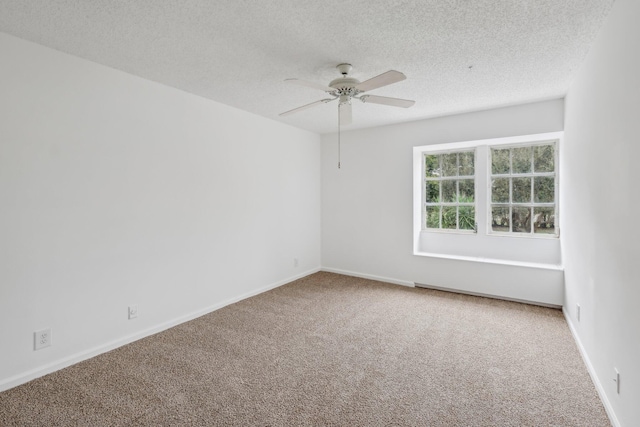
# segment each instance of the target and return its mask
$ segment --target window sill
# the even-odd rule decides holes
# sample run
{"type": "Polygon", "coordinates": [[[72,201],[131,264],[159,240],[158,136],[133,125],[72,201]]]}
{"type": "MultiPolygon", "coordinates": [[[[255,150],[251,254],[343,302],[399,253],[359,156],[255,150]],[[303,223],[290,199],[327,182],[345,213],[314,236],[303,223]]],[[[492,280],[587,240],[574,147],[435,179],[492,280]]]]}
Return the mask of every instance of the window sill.
{"type": "Polygon", "coordinates": [[[414,255],[435,258],[454,260],[458,260],[482,263],[524,267],[548,270],[563,271],[564,269],[562,265],[541,263],[537,263],[507,260],[488,258],[466,256],[452,255],[428,252],[414,252],[414,255]]]}
{"type": "Polygon", "coordinates": [[[505,232],[496,232],[490,231],[485,234],[490,237],[503,237],[521,239],[549,239],[547,240],[555,239],[559,239],[559,234],[534,233],[527,233],[505,232]]]}
{"type": "Polygon", "coordinates": [[[472,235],[477,235],[477,232],[475,230],[459,229],[438,229],[432,228],[434,229],[422,229],[420,232],[423,234],[435,233],[442,234],[451,234],[472,235]]]}

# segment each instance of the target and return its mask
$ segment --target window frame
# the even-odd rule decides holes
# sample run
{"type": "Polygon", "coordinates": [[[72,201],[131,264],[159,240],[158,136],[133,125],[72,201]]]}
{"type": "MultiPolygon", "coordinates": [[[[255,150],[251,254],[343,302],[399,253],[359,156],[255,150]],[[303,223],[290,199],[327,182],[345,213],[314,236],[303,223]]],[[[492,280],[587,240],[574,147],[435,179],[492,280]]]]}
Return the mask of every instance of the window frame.
{"type": "MultiPolygon", "coordinates": [[[[463,147],[452,149],[436,149],[432,150],[426,149],[421,152],[421,207],[421,232],[449,233],[462,234],[477,234],[478,227],[477,216],[477,176],[476,169],[478,153],[476,147],[463,147]],[[457,175],[448,177],[441,176],[433,179],[428,179],[426,175],[426,156],[473,152],[473,156],[474,174],[461,176],[457,175]],[[443,181],[456,180],[456,196],[459,196],[460,186],[459,181],[472,179],[474,184],[474,201],[471,203],[462,203],[457,200],[454,202],[446,202],[432,203],[426,201],[426,185],[428,181],[441,183],[443,181]],[[474,212],[474,229],[459,229],[459,207],[468,206],[473,208],[474,212]],[[442,209],[445,207],[456,207],[456,229],[442,228],[442,209]],[[427,228],[427,206],[440,206],[441,211],[439,217],[439,228],[427,228]]],[[[439,199],[442,200],[442,185],[439,185],[439,199]]],[[[459,171],[460,163],[459,156],[457,156],[457,168],[459,171]]],[[[440,160],[440,167],[442,170],[442,160],[440,160]]]]}
{"type": "MultiPolygon", "coordinates": [[[[493,144],[487,145],[487,166],[486,170],[487,178],[486,223],[486,235],[494,237],[507,237],[537,239],[556,239],[560,237],[559,216],[559,152],[560,138],[534,140],[505,144],[493,144]],[[552,144],[554,151],[554,172],[537,172],[533,170],[529,173],[513,174],[513,161],[512,148],[537,147],[552,144]],[[554,233],[536,233],[532,218],[530,232],[513,232],[513,207],[523,206],[532,209],[539,207],[551,207],[552,204],[554,208],[554,233]],[[554,203],[536,203],[532,198],[531,202],[517,203],[512,202],[513,188],[513,178],[531,178],[531,194],[533,199],[534,194],[535,177],[554,177],[554,203]],[[510,172],[506,174],[493,174],[492,167],[492,149],[510,149],[510,172]],[[502,205],[509,208],[509,231],[494,231],[492,225],[493,217],[491,208],[495,205],[502,205]],[[492,180],[496,177],[509,179],[509,202],[503,203],[493,203],[493,189],[492,180]]],[[[534,153],[532,149],[532,168],[534,164],[534,153]]]]}
{"type": "Polygon", "coordinates": [[[562,193],[559,189],[561,184],[564,131],[558,131],[510,136],[501,136],[483,139],[464,139],[465,132],[461,130],[456,140],[450,142],[443,138],[425,136],[422,144],[417,144],[412,147],[413,230],[412,237],[413,255],[421,257],[431,257],[449,259],[463,259],[475,262],[511,265],[542,266],[544,268],[556,269],[561,268],[560,242],[562,237],[562,193]],[[556,167],[558,195],[556,202],[559,215],[556,219],[555,224],[558,235],[535,235],[513,236],[521,233],[500,234],[488,234],[488,205],[489,183],[488,152],[482,152],[492,146],[504,146],[520,144],[528,145],[551,140],[556,140],[557,158],[556,167]],[[442,232],[435,229],[423,229],[424,214],[424,152],[461,151],[467,148],[476,148],[475,166],[476,218],[478,225],[477,233],[452,231],[442,232]]]}

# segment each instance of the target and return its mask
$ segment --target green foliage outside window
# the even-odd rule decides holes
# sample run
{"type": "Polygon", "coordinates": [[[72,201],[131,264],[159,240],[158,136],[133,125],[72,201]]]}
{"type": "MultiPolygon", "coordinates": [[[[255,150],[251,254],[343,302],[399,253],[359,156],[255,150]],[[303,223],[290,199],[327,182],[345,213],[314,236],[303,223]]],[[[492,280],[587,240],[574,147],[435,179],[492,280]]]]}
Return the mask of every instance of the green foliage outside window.
{"type": "Polygon", "coordinates": [[[463,151],[459,152],[425,155],[425,224],[427,229],[470,230],[475,230],[475,151],[463,151]]]}
{"type": "Polygon", "coordinates": [[[502,232],[555,234],[556,177],[555,172],[555,144],[550,144],[503,148],[491,148],[491,216],[492,230],[502,232]]]}
{"type": "MultiPolygon", "coordinates": [[[[471,230],[475,230],[475,206],[426,206],[426,228],[433,228],[471,230]],[[442,227],[440,227],[440,215],[442,212],[442,227]]],[[[473,203],[473,197],[458,197],[458,203],[473,203]]]]}

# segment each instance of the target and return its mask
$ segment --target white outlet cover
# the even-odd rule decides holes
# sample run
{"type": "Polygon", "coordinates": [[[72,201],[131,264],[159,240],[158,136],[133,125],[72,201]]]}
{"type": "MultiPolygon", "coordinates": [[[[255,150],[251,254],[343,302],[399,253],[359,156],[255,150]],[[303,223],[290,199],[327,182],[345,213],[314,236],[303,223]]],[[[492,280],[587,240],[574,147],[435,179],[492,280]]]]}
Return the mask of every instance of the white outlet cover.
{"type": "Polygon", "coordinates": [[[43,348],[51,346],[52,340],[51,328],[44,329],[34,332],[34,350],[39,350],[43,348]]]}
{"type": "Polygon", "coordinates": [[[132,305],[130,305],[128,309],[128,317],[129,319],[133,319],[138,317],[138,305],[136,304],[132,305]]]}

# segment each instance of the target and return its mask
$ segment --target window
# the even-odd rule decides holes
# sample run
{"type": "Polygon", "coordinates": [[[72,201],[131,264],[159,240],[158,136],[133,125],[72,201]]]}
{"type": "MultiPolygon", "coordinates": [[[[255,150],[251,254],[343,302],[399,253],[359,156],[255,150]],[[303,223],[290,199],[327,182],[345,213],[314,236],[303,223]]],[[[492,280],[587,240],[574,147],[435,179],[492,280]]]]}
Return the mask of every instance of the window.
{"type": "Polygon", "coordinates": [[[559,209],[559,149],[562,143],[563,131],[539,134],[441,143],[413,147],[413,251],[414,255],[460,259],[469,259],[477,262],[508,263],[523,263],[556,267],[561,264],[558,215],[559,209]]]}
{"type": "Polygon", "coordinates": [[[424,179],[423,183],[424,195],[423,228],[428,229],[476,231],[475,208],[475,150],[465,150],[465,151],[430,153],[424,153],[424,179]]]}
{"type": "Polygon", "coordinates": [[[491,186],[490,191],[490,233],[510,233],[522,235],[557,235],[555,223],[557,216],[556,142],[545,142],[531,145],[523,145],[507,147],[501,146],[490,147],[491,186]]]}

